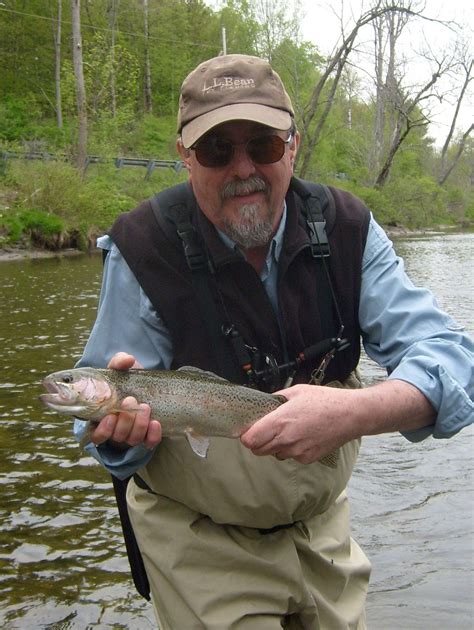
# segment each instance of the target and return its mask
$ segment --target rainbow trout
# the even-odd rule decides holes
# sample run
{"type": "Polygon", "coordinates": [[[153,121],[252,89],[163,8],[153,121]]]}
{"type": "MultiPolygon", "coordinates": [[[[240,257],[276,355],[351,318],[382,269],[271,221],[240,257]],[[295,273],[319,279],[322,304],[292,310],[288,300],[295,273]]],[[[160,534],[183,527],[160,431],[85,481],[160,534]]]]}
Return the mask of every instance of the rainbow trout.
{"type": "MultiPolygon", "coordinates": [[[[99,421],[108,414],[120,411],[121,402],[128,396],[132,396],[140,402],[148,403],[151,408],[151,417],[160,420],[164,437],[177,436],[186,436],[194,452],[201,457],[206,457],[211,436],[237,438],[258,420],[288,400],[284,396],[270,394],[232,383],[212,373],[191,367],[184,367],[175,371],[134,369],[126,370],[79,368],[52,373],[42,381],[48,393],[40,394],[40,399],[46,406],[55,411],[89,421],[87,436],[99,421]]],[[[337,452],[319,460],[326,465],[334,468],[337,463],[337,452]]]]}

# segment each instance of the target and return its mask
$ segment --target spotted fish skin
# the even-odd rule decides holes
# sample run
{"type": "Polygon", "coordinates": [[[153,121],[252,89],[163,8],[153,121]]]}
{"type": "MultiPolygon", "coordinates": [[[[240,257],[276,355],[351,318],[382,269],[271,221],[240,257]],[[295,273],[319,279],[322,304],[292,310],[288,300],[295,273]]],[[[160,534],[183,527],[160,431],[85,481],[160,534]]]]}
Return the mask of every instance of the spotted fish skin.
{"type": "MultiPolygon", "coordinates": [[[[52,410],[89,421],[88,438],[94,426],[106,415],[119,411],[122,401],[130,395],[140,403],[148,403],[151,408],[151,417],[159,420],[162,428],[163,437],[185,435],[196,453],[202,457],[206,457],[210,436],[237,438],[259,419],[277,408],[287,400],[284,396],[270,394],[232,383],[214,374],[192,367],[184,367],[175,371],[134,369],[128,370],[103,369],[84,367],[52,373],[42,381],[48,393],[40,394],[40,400],[52,410]]],[[[331,455],[320,462],[331,467],[336,466],[337,458],[331,455]]]]}

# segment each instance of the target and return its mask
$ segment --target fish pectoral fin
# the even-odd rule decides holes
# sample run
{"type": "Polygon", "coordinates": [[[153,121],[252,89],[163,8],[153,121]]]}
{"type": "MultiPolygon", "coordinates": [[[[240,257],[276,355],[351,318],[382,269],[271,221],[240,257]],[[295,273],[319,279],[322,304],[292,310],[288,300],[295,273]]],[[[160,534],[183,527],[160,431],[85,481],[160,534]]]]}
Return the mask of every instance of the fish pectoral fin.
{"type": "Polygon", "coordinates": [[[206,458],[208,451],[210,443],[210,439],[209,437],[198,434],[191,430],[189,430],[184,432],[191,447],[195,454],[202,458],[206,458]]]}

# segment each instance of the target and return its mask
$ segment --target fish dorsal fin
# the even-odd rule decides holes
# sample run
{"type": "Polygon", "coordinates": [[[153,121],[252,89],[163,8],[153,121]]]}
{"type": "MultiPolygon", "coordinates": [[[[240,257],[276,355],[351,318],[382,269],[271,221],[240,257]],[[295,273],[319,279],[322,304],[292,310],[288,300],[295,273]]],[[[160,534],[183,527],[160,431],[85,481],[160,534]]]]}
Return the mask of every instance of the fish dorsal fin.
{"type": "Polygon", "coordinates": [[[278,394],[273,394],[272,397],[279,401],[282,404],[288,402],[288,400],[284,395],[278,394]]]}
{"type": "Polygon", "coordinates": [[[191,447],[195,454],[202,458],[206,458],[208,451],[210,443],[210,438],[196,433],[191,430],[186,430],[185,434],[191,447]]]}
{"type": "Polygon", "coordinates": [[[227,383],[229,383],[228,380],[214,373],[209,371],[203,370],[194,366],[182,366],[177,369],[177,371],[182,372],[193,374],[196,376],[201,376],[209,379],[227,383]]]}

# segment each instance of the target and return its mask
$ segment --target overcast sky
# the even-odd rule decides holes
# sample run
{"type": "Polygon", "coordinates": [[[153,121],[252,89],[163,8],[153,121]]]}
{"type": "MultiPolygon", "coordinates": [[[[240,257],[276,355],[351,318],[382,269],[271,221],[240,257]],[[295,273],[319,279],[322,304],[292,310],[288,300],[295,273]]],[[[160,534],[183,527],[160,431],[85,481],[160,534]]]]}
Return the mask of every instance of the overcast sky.
{"type": "MultiPolygon", "coordinates": [[[[335,47],[341,32],[340,16],[344,14],[344,23],[349,33],[354,22],[371,4],[370,0],[300,0],[304,14],[299,17],[303,39],[314,42],[322,53],[328,55],[335,47]]],[[[425,85],[433,73],[431,67],[421,60],[420,52],[430,47],[438,54],[447,49],[455,36],[452,30],[439,24],[420,19],[415,21],[405,30],[397,51],[398,56],[405,59],[404,87],[412,87],[412,94],[416,93],[416,85],[425,85]]],[[[424,14],[431,19],[455,22],[462,27],[465,41],[470,42],[472,57],[474,42],[474,0],[424,0],[425,8],[424,14]]],[[[443,144],[452,121],[456,100],[448,91],[452,85],[439,80],[439,89],[444,96],[442,102],[431,100],[429,116],[435,122],[430,125],[429,132],[439,147],[443,144]]],[[[362,51],[365,42],[365,54],[350,57],[352,61],[360,66],[363,92],[362,97],[374,92],[373,79],[374,73],[373,54],[370,49],[370,43],[373,38],[371,27],[367,26],[358,40],[362,51]]],[[[474,119],[474,81],[463,99],[462,108],[458,117],[457,131],[465,131],[474,119]]],[[[216,8],[223,5],[223,0],[206,0],[207,4],[216,8]]],[[[287,0],[287,5],[290,12],[296,0],[287,0]]],[[[422,4],[423,0],[417,0],[418,6],[422,4]]],[[[253,0],[257,3],[261,0],[253,0]]]]}
{"type": "MultiPolygon", "coordinates": [[[[341,5],[344,5],[344,22],[350,32],[350,25],[354,23],[351,13],[357,18],[370,3],[366,0],[328,0],[301,0],[306,16],[302,21],[302,34],[304,38],[315,43],[321,52],[329,54],[337,42],[340,32],[341,5]]],[[[404,85],[414,84],[418,81],[425,84],[432,72],[427,64],[419,62],[420,56],[414,53],[429,46],[438,53],[444,50],[455,37],[452,30],[435,23],[417,19],[406,32],[397,52],[405,57],[407,72],[404,85]],[[418,58],[418,64],[413,60],[418,58]]],[[[465,40],[471,42],[471,55],[474,38],[474,2],[470,0],[426,0],[424,14],[433,19],[455,22],[463,27],[465,40]]],[[[430,134],[436,138],[438,146],[442,143],[447,134],[454,110],[453,98],[449,97],[444,103],[433,102],[432,116],[438,124],[430,126],[430,134]]],[[[474,119],[474,92],[472,84],[469,93],[465,96],[456,129],[464,131],[474,119]]],[[[367,73],[366,78],[368,87],[374,72],[373,67],[373,59],[362,55],[357,59],[361,66],[366,68],[367,73]]],[[[360,41],[369,41],[372,36],[371,30],[368,26],[363,33],[360,41]]]]}

